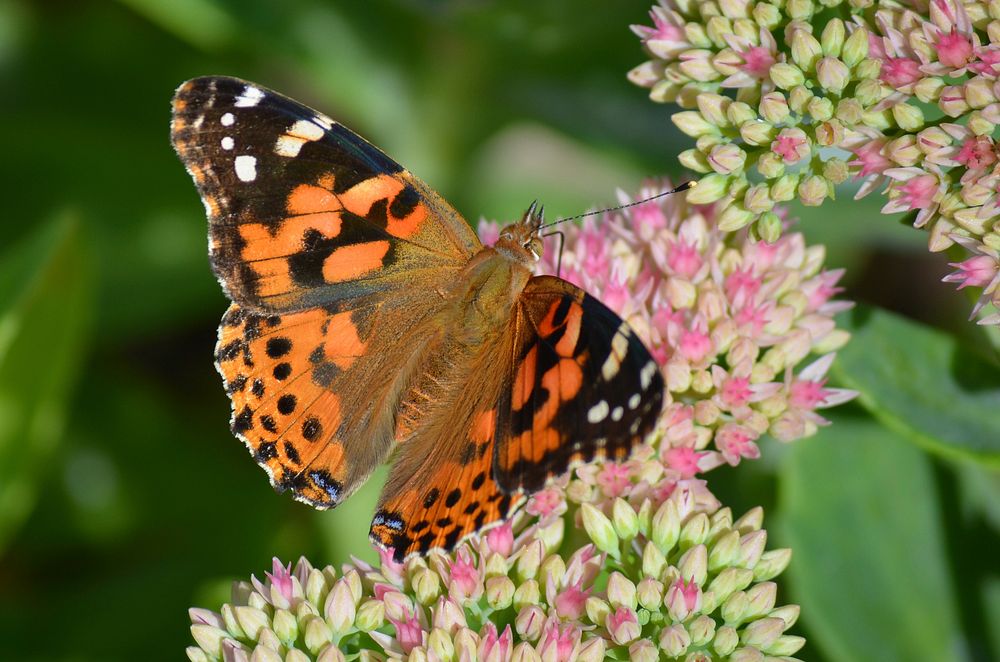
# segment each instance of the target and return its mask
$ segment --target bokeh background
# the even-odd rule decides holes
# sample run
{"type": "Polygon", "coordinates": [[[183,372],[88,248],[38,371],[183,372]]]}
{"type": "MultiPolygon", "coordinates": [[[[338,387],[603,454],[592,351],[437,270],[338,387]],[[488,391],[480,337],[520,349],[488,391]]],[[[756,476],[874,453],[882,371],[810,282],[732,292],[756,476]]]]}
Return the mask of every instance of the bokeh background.
{"type": "MultiPolygon", "coordinates": [[[[669,123],[670,107],[655,105],[624,76],[645,58],[627,25],[645,22],[649,0],[420,1],[0,0],[0,462],[0,660],[178,660],[189,641],[187,607],[220,605],[232,580],[269,569],[272,555],[329,564],[372,555],[365,536],[382,474],[335,513],[318,513],[275,493],[228,429],[229,405],[211,362],[217,324],[227,304],[208,267],[203,208],[168,142],[169,100],[177,84],[196,75],[222,73],[249,78],[311,104],[364,134],[444,194],[469,218],[513,219],[536,197],[553,213],[569,215],[615,199],[615,189],[634,190],[646,175],[680,174],[674,155],[689,144],[669,123]]],[[[945,257],[926,254],[923,235],[878,212],[878,200],[854,204],[845,190],[836,204],[798,212],[809,241],[827,244],[830,267],[847,267],[847,296],[867,306],[841,317],[858,338],[842,355],[834,380],[865,392],[860,401],[836,413],[834,426],[789,448],[766,443],[763,460],[708,475],[711,488],[738,513],[764,504],[772,545],[796,548],[781,598],[804,606],[798,632],[811,641],[799,657],[818,660],[989,660],[1000,650],[1000,374],[996,362],[997,337],[964,322],[970,304],[938,280],[948,271],[945,257]]]]}

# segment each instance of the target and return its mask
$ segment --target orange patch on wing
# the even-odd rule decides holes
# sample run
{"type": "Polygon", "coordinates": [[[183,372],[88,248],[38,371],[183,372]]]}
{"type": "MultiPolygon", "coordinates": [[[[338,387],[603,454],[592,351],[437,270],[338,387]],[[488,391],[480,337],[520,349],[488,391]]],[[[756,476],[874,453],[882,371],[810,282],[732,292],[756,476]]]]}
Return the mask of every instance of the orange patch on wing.
{"type": "Polygon", "coordinates": [[[421,225],[428,215],[427,210],[424,204],[420,203],[406,216],[401,218],[397,218],[392,215],[390,211],[387,215],[387,224],[386,229],[391,235],[405,239],[410,237],[418,231],[421,225]]]}
{"type": "Polygon", "coordinates": [[[491,440],[494,436],[496,416],[496,409],[491,409],[489,411],[478,413],[473,420],[469,433],[469,439],[478,444],[486,443],[491,440]]]}
{"type": "Polygon", "coordinates": [[[556,326],[554,324],[555,313],[560,303],[560,299],[553,299],[548,308],[545,315],[538,324],[538,330],[540,335],[545,336],[551,335],[556,330],[556,326]]]}
{"type": "Polygon", "coordinates": [[[522,409],[532,393],[536,376],[537,360],[537,346],[532,346],[518,367],[512,388],[512,404],[513,408],[518,410],[522,409]]]}
{"type": "Polygon", "coordinates": [[[342,369],[348,369],[358,357],[364,354],[367,349],[367,343],[361,340],[357,328],[353,322],[350,310],[331,316],[324,344],[324,355],[342,369]]]}
{"type": "Polygon", "coordinates": [[[560,445],[561,441],[561,437],[557,430],[550,426],[542,429],[534,433],[533,438],[534,443],[531,457],[533,461],[537,463],[542,461],[545,455],[556,450],[560,445]]]}
{"type": "Polygon", "coordinates": [[[340,200],[345,208],[358,215],[365,216],[375,202],[382,199],[392,199],[403,187],[403,183],[390,175],[381,174],[370,178],[358,183],[346,191],[340,194],[340,200]]]}
{"type": "Polygon", "coordinates": [[[347,463],[344,460],[344,449],[342,443],[335,441],[331,441],[326,443],[322,450],[309,464],[309,469],[320,469],[327,470],[335,480],[342,481],[345,479],[347,473],[346,468],[347,463]]]}
{"type": "Polygon", "coordinates": [[[337,211],[343,208],[332,191],[322,186],[303,184],[298,186],[289,194],[286,207],[289,213],[298,215],[337,211]]]}
{"type": "Polygon", "coordinates": [[[274,234],[265,224],[249,223],[238,226],[244,245],[240,255],[258,276],[255,283],[257,294],[263,297],[273,296],[291,292],[295,287],[291,275],[287,258],[303,250],[303,236],[312,229],[327,238],[334,238],[340,233],[341,221],[338,213],[321,213],[307,216],[294,216],[285,218],[274,234]]]}
{"type": "Polygon", "coordinates": [[[542,387],[546,389],[549,393],[558,395],[558,402],[554,402],[552,397],[545,405],[552,404],[556,405],[571,399],[576,396],[582,386],[583,373],[581,367],[574,359],[563,359],[544,374],[541,380],[542,387]]]}
{"type": "Polygon", "coordinates": [[[356,279],[374,271],[383,266],[383,259],[390,249],[389,241],[382,240],[341,247],[333,251],[326,259],[323,266],[323,275],[326,282],[331,283],[343,282],[356,279]]]}
{"type": "Polygon", "coordinates": [[[566,327],[563,335],[555,347],[556,352],[561,356],[566,357],[571,357],[578,340],[581,326],[582,312],[582,307],[573,303],[571,306],[564,323],[566,327]]]}

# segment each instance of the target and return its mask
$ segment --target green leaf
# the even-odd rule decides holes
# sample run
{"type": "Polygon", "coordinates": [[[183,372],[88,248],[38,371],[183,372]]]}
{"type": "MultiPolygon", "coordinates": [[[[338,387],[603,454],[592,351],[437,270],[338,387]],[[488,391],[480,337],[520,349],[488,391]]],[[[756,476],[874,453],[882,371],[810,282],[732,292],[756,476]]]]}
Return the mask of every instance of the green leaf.
{"type": "Polygon", "coordinates": [[[906,660],[910,662],[966,659],[960,637],[958,607],[948,566],[934,477],[928,457],[898,435],[870,421],[836,416],[835,422],[814,439],[792,446],[779,477],[782,543],[795,550],[789,573],[793,600],[802,605],[802,619],[812,643],[818,645],[830,660],[877,661],[906,660]]]}
{"type": "Polygon", "coordinates": [[[213,2],[202,0],[119,0],[166,31],[204,50],[219,50],[229,42],[237,31],[237,25],[231,16],[213,2]]]}
{"type": "Polygon", "coordinates": [[[952,457],[962,457],[1000,467],[1000,367],[990,359],[966,348],[956,339],[946,334],[879,309],[861,307],[852,314],[850,324],[853,339],[840,353],[833,367],[837,375],[846,386],[860,391],[859,401],[886,425],[933,452],[952,457]]]}
{"type": "Polygon", "coordinates": [[[0,260],[0,548],[29,513],[35,501],[39,481],[63,433],[67,399],[79,371],[93,299],[93,274],[78,222],[71,217],[65,216],[49,224],[29,239],[13,247],[0,260]]]}

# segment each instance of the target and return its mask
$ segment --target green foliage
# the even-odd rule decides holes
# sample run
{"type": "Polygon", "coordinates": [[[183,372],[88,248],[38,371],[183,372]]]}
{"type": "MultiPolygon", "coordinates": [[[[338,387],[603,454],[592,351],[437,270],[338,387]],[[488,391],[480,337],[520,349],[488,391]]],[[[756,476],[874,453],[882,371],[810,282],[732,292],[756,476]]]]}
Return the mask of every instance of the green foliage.
{"type": "Polygon", "coordinates": [[[888,427],[899,431],[907,438],[923,445],[933,452],[971,459],[998,468],[1000,464],[1000,366],[982,352],[965,346],[956,338],[879,309],[861,308],[852,315],[853,340],[840,354],[836,370],[846,385],[861,392],[860,402],[888,427]]]}
{"type": "MultiPolygon", "coordinates": [[[[318,513],[275,493],[228,429],[228,404],[212,365],[215,328],[226,303],[208,268],[202,206],[168,143],[169,98],[179,83],[198,74],[223,73],[252,79],[310,102],[360,131],[438,189],[469,217],[515,218],[536,197],[555,215],[614,200],[614,188],[634,189],[643,176],[676,172],[676,154],[687,145],[668,120],[670,108],[653,104],[623,77],[642,57],[627,24],[645,22],[649,4],[558,0],[481,3],[384,0],[365,2],[193,0],[56,3],[0,0],[0,136],[6,152],[0,170],[5,185],[0,265],[0,632],[4,659],[176,659],[189,641],[185,611],[190,604],[218,604],[228,580],[269,569],[271,555],[335,564],[361,552],[380,476],[335,513],[318,513]]],[[[798,209],[809,241],[831,241],[831,267],[849,263],[849,297],[878,303],[935,327],[923,327],[871,308],[853,318],[855,338],[840,358],[839,379],[864,393],[864,408],[790,448],[766,447],[764,462],[709,476],[723,493],[729,480],[740,486],[726,503],[739,513],[762,503],[786,523],[784,544],[796,547],[786,590],[804,605],[800,633],[810,639],[807,659],[990,658],[1000,619],[995,560],[980,550],[998,549],[997,374],[981,336],[968,330],[950,287],[934,282],[949,269],[871,206],[852,207],[847,193],[820,210],[798,209]],[[779,476],[780,499],[772,508],[773,470],[779,476]]]]}
{"type": "Polygon", "coordinates": [[[802,616],[831,660],[856,661],[923,660],[928,661],[969,659],[967,645],[959,635],[959,605],[947,558],[946,527],[942,521],[932,466],[928,458],[904,439],[869,420],[838,416],[834,425],[811,443],[795,444],[779,473],[786,543],[795,550],[791,567],[794,600],[802,605],[802,616]],[[824,478],[831,474],[839,477],[836,482],[824,478]]]}
{"type": "Polygon", "coordinates": [[[0,550],[29,513],[39,492],[46,488],[42,480],[45,465],[50,462],[64,431],[67,400],[77,379],[82,358],[85,351],[93,305],[93,275],[88,246],[81,234],[79,221],[66,214],[40,228],[34,236],[9,248],[0,260],[0,373],[0,550]]]}

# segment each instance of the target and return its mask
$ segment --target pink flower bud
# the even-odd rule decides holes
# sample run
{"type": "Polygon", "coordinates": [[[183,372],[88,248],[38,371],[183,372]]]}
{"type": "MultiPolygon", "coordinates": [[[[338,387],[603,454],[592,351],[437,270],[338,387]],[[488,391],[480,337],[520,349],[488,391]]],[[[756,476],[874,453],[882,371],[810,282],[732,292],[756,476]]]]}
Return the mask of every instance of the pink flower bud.
{"type": "Polygon", "coordinates": [[[635,611],[628,607],[623,606],[608,614],[606,621],[606,626],[612,639],[615,643],[620,645],[627,644],[634,640],[639,636],[641,629],[635,611]]]}
{"type": "Polygon", "coordinates": [[[505,557],[510,555],[513,548],[514,539],[512,529],[512,523],[508,521],[500,525],[489,530],[486,535],[487,544],[491,550],[505,557]]]}
{"type": "Polygon", "coordinates": [[[957,271],[945,277],[943,281],[959,283],[958,290],[969,286],[978,287],[984,287],[996,277],[1000,264],[996,258],[986,255],[978,255],[957,263],[949,263],[949,266],[955,267],[957,271]]]}

